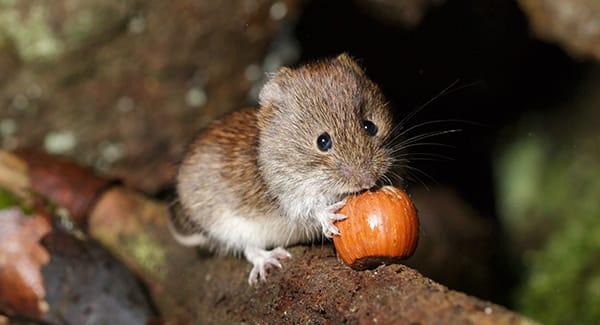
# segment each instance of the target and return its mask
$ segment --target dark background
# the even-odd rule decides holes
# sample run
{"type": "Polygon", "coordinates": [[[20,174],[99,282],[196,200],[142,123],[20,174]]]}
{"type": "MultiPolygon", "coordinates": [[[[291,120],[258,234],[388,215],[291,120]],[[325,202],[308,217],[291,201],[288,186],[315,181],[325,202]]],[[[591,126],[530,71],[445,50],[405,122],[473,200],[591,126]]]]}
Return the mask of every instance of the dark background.
{"type": "Polygon", "coordinates": [[[533,38],[524,16],[515,3],[508,1],[448,1],[439,7],[431,8],[419,25],[413,29],[381,22],[348,1],[312,1],[306,6],[294,32],[301,45],[301,63],[346,51],[359,60],[371,78],[380,85],[399,119],[426,103],[456,81],[449,94],[444,95],[429,104],[412,119],[409,127],[423,121],[460,119],[467,122],[450,121],[415,129],[412,136],[423,132],[459,128],[461,132],[430,138],[428,142],[447,144],[454,148],[434,146],[415,148],[422,152],[442,153],[454,161],[423,162],[416,161],[412,164],[433,178],[416,172],[416,176],[429,186],[436,183],[450,185],[458,189],[465,198],[487,216],[495,216],[492,174],[492,160],[496,148],[503,143],[502,131],[514,123],[526,112],[547,113],[575,89],[587,65],[574,60],[558,47],[533,38]]]}

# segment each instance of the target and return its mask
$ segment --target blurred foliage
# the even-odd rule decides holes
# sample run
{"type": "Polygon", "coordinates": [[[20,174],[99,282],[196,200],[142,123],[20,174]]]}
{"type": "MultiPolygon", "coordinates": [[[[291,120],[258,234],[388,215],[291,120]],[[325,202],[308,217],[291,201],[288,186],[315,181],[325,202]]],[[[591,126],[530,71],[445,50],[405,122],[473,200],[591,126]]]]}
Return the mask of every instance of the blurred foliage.
{"type": "Polygon", "coordinates": [[[19,197],[8,191],[0,187],[0,210],[5,209],[17,207],[20,208],[24,215],[29,216],[33,214],[34,208],[31,203],[27,202],[19,197]]]}
{"type": "Polygon", "coordinates": [[[4,209],[12,207],[19,205],[19,201],[14,195],[7,191],[0,188],[0,209],[4,209]]]}
{"type": "Polygon", "coordinates": [[[600,245],[600,136],[596,130],[589,130],[583,135],[580,130],[571,133],[565,132],[559,137],[553,137],[546,133],[528,132],[505,150],[499,160],[497,171],[499,205],[502,219],[515,246],[521,253],[525,270],[523,281],[515,293],[516,309],[547,324],[598,324],[600,320],[600,245]]]}

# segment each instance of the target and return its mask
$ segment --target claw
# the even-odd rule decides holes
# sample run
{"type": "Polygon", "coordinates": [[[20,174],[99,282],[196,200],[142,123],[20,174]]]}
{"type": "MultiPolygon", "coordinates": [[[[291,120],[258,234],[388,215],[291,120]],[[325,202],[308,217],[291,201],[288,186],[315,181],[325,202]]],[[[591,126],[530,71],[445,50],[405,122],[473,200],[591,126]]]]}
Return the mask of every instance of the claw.
{"type": "Polygon", "coordinates": [[[334,214],[332,217],[333,220],[337,221],[344,220],[348,218],[346,215],[340,214],[334,214]]]}
{"type": "Polygon", "coordinates": [[[346,204],[347,200],[345,197],[344,199],[327,207],[326,209],[330,212],[335,213],[339,210],[346,204]]]}
{"type": "Polygon", "coordinates": [[[249,275],[248,281],[250,285],[253,285],[257,283],[259,275],[259,269],[255,267],[254,266],[249,275]]]}
{"type": "Polygon", "coordinates": [[[348,217],[344,215],[337,212],[346,204],[346,199],[345,199],[326,207],[321,211],[317,213],[317,218],[321,225],[324,236],[331,239],[335,235],[340,235],[340,230],[333,224],[337,221],[343,220],[348,217]]]}
{"type": "Polygon", "coordinates": [[[274,258],[280,259],[291,258],[292,256],[291,254],[281,247],[278,247],[274,249],[270,251],[270,252],[274,258]]]}
{"type": "Polygon", "coordinates": [[[270,258],[266,260],[267,269],[270,265],[273,265],[279,268],[282,268],[282,264],[275,258],[270,258]]]}
{"type": "Polygon", "coordinates": [[[249,285],[255,285],[258,281],[265,282],[268,271],[273,267],[282,268],[281,260],[292,256],[285,249],[278,247],[270,251],[269,251],[254,247],[245,248],[244,254],[249,261],[254,265],[249,275],[248,279],[249,285]]]}

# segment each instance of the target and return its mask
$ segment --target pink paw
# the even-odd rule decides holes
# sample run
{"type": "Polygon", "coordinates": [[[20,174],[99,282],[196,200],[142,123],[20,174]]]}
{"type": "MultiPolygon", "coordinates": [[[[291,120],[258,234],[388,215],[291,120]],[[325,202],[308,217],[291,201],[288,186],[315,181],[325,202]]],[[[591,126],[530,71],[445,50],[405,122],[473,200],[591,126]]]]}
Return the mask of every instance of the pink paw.
{"type": "Polygon", "coordinates": [[[281,247],[278,247],[270,251],[265,250],[253,247],[251,248],[246,248],[244,252],[245,257],[254,265],[249,275],[248,281],[250,285],[256,284],[259,280],[265,282],[268,271],[274,267],[282,268],[280,261],[287,258],[291,258],[291,254],[281,247]]]}
{"type": "Polygon", "coordinates": [[[316,216],[322,228],[323,233],[327,238],[331,238],[335,235],[339,235],[340,233],[338,228],[333,224],[337,221],[343,220],[348,217],[344,215],[336,212],[343,207],[346,203],[346,199],[326,207],[322,211],[318,212],[316,216]]]}

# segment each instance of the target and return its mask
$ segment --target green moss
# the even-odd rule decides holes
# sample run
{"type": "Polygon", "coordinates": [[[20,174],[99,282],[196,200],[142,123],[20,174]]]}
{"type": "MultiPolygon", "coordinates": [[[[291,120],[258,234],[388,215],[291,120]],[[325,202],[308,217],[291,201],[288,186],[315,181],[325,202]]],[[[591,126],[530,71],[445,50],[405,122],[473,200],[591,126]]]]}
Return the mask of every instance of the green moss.
{"type": "Polygon", "coordinates": [[[522,216],[527,214],[532,202],[537,198],[543,177],[541,166],[544,162],[547,145],[544,138],[540,136],[531,135],[515,143],[507,149],[499,160],[497,171],[497,180],[499,196],[499,203],[500,209],[504,218],[504,223],[509,229],[512,234],[522,231],[537,221],[530,218],[523,219],[522,216]]]}
{"type": "Polygon", "coordinates": [[[66,53],[94,43],[100,37],[111,37],[110,33],[114,33],[120,30],[119,26],[123,25],[129,14],[129,10],[134,4],[130,1],[118,1],[108,2],[99,0],[89,1],[73,1],[66,5],[52,1],[34,2],[21,5],[15,0],[0,0],[0,38],[5,42],[13,45],[18,55],[25,63],[36,62],[51,62],[66,53]],[[50,16],[54,14],[63,16],[50,16]],[[67,9],[63,12],[60,8],[67,9]]]}
{"type": "Polygon", "coordinates": [[[551,147],[546,143],[560,143],[557,139],[545,138],[532,138],[527,135],[508,149],[499,161],[498,174],[501,215],[517,247],[533,247],[523,254],[523,262],[526,267],[523,283],[515,293],[516,307],[523,313],[548,324],[598,324],[600,320],[600,246],[600,149],[592,137],[579,136],[562,140],[562,144],[551,147]]]}
{"type": "Polygon", "coordinates": [[[4,209],[16,206],[20,205],[19,204],[19,202],[17,198],[9,192],[2,189],[0,189],[0,209],[4,209]]]}
{"type": "Polygon", "coordinates": [[[26,15],[13,8],[10,2],[4,1],[0,5],[0,35],[11,40],[15,46],[21,59],[26,62],[35,61],[45,61],[53,59],[63,52],[64,47],[61,41],[57,37],[49,24],[47,10],[44,6],[40,5],[33,6],[26,15]]]}
{"type": "Polygon", "coordinates": [[[586,213],[586,211],[576,211],[559,231],[552,234],[547,243],[541,250],[531,253],[525,261],[529,269],[527,279],[517,293],[517,302],[520,310],[524,313],[532,316],[548,324],[597,324],[600,320],[600,263],[600,224],[597,220],[600,216],[586,213]]]}
{"type": "Polygon", "coordinates": [[[33,214],[33,207],[29,204],[25,202],[10,192],[1,188],[0,189],[0,209],[4,209],[13,207],[17,207],[21,209],[24,215],[28,216],[33,214]]]}
{"type": "Polygon", "coordinates": [[[17,0],[0,0],[0,6],[14,6],[12,5],[16,4],[17,0]]]}
{"type": "Polygon", "coordinates": [[[137,262],[136,264],[145,269],[144,271],[146,274],[150,274],[162,280],[166,274],[165,263],[166,253],[164,247],[152,241],[150,236],[143,234],[137,234],[137,235],[130,237],[127,241],[128,248],[137,262]]]}

